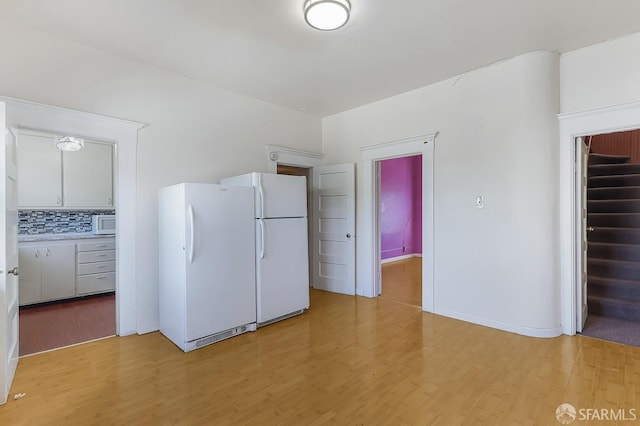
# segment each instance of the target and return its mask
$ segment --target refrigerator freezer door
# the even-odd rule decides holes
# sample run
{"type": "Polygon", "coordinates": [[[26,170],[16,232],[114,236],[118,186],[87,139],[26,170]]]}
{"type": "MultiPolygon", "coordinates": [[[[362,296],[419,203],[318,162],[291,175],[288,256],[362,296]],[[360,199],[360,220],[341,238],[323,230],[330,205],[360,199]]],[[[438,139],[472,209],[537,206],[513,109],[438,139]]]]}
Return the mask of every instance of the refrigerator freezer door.
{"type": "Polygon", "coordinates": [[[257,281],[256,285],[257,301],[257,320],[259,324],[309,307],[309,288],[307,232],[307,223],[306,218],[294,218],[290,219],[269,219],[256,221],[257,252],[257,281]]]}
{"type": "Polygon", "coordinates": [[[253,188],[198,184],[189,184],[186,188],[187,229],[185,241],[186,283],[186,342],[256,321],[255,286],[255,244],[253,211],[254,207],[253,188]]]}
{"type": "Polygon", "coordinates": [[[256,189],[256,209],[257,217],[266,218],[274,218],[307,217],[307,193],[306,178],[299,176],[293,176],[264,173],[254,173],[254,185],[256,189]]]}

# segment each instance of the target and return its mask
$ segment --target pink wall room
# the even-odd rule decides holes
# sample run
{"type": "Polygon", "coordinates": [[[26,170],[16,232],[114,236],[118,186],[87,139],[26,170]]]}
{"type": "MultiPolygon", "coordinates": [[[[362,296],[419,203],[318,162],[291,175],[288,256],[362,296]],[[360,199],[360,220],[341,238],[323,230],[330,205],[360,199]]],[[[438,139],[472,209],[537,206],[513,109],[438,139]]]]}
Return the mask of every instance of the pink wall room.
{"type": "Polygon", "coordinates": [[[406,157],[385,160],[380,162],[380,221],[381,243],[381,259],[384,260],[400,256],[422,253],[422,155],[406,157]]]}

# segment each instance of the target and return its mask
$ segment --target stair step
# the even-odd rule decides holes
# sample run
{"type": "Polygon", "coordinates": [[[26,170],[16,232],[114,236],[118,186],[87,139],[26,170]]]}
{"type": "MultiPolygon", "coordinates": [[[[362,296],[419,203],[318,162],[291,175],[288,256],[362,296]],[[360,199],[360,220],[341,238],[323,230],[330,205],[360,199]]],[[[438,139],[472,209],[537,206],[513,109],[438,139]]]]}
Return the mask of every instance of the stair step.
{"type": "Polygon", "coordinates": [[[588,213],[587,218],[587,222],[588,226],[597,227],[613,227],[636,228],[640,228],[640,213],[588,213]]]}
{"type": "Polygon", "coordinates": [[[636,321],[640,321],[640,303],[636,303],[596,296],[588,296],[588,307],[589,313],[599,315],[636,321]]]}
{"type": "Polygon", "coordinates": [[[588,166],[588,177],[603,176],[621,175],[632,174],[640,174],[640,164],[634,163],[621,163],[617,164],[596,164],[588,166]]]}
{"type": "Polygon", "coordinates": [[[630,160],[630,156],[617,155],[593,154],[589,154],[589,165],[602,164],[613,164],[626,163],[630,160]]]}
{"type": "Polygon", "coordinates": [[[632,228],[595,227],[593,231],[588,232],[587,236],[589,243],[597,243],[628,244],[640,244],[640,229],[632,228]]]}
{"type": "Polygon", "coordinates": [[[640,213],[640,200],[589,200],[587,203],[587,211],[590,213],[640,213]]]}
{"type": "Polygon", "coordinates": [[[591,188],[587,189],[587,200],[606,200],[629,199],[640,199],[640,186],[628,186],[624,187],[613,187],[591,188]]]}
{"type": "Polygon", "coordinates": [[[589,276],[587,285],[588,287],[588,294],[591,296],[595,296],[626,301],[631,301],[640,302],[640,281],[623,280],[594,276],[589,276]]]}
{"type": "Polygon", "coordinates": [[[587,253],[589,258],[597,259],[616,260],[640,262],[640,245],[626,244],[621,244],[599,243],[589,242],[588,247],[588,251],[587,253]]]}
{"type": "Polygon", "coordinates": [[[588,276],[595,276],[627,280],[635,280],[640,279],[640,262],[601,259],[587,258],[587,270],[588,276]]]}
{"type": "Polygon", "coordinates": [[[640,174],[629,174],[625,175],[601,176],[589,177],[587,184],[588,188],[615,187],[640,186],[640,174]]]}

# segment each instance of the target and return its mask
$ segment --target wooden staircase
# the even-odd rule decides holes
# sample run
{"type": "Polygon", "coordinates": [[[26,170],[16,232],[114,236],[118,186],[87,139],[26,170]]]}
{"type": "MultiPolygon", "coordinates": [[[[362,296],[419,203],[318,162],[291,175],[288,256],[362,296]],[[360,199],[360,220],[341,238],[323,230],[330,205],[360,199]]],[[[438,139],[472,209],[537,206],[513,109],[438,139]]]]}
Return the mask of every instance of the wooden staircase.
{"type": "Polygon", "coordinates": [[[629,163],[629,156],[591,154],[589,158],[587,200],[588,252],[588,305],[589,313],[604,316],[631,320],[640,322],[640,164],[629,163]]]}

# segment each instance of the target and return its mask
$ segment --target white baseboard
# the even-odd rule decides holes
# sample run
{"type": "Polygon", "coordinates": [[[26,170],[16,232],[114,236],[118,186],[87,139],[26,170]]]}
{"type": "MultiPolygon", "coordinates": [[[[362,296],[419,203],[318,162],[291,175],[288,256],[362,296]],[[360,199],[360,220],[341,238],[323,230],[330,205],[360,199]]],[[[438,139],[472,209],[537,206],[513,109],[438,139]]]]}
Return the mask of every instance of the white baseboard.
{"type": "Polygon", "coordinates": [[[398,261],[416,257],[422,257],[422,253],[412,253],[414,254],[410,254],[398,256],[381,260],[381,264],[384,264],[398,261]]]}
{"type": "Polygon", "coordinates": [[[509,323],[466,314],[445,309],[440,309],[436,308],[434,312],[436,314],[476,324],[489,327],[530,337],[547,338],[557,337],[563,334],[562,327],[560,325],[554,328],[538,328],[524,327],[509,323]]]}

